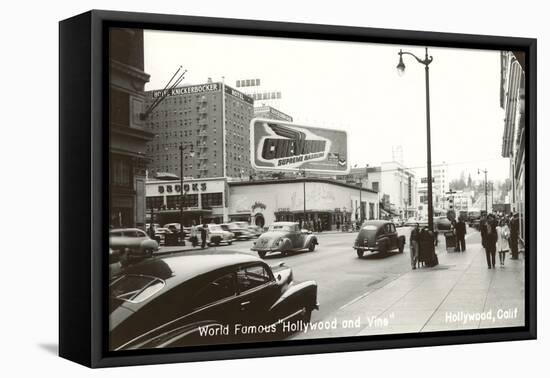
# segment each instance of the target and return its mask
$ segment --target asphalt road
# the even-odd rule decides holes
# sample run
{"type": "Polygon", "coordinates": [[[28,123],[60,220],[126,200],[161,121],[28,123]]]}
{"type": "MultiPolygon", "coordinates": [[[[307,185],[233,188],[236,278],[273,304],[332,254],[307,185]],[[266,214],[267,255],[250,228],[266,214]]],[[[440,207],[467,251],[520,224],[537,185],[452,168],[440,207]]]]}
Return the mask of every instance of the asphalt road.
{"type": "MultiPolygon", "coordinates": [[[[318,235],[319,244],[314,252],[299,252],[290,254],[286,256],[276,253],[266,256],[265,261],[270,265],[276,265],[282,261],[293,270],[294,279],[298,281],[315,280],[318,285],[318,300],[320,304],[320,310],[312,313],[312,321],[320,320],[330,316],[335,311],[352,303],[373,290],[411,270],[408,243],[409,227],[398,228],[398,234],[407,236],[407,242],[404,253],[400,254],[397,250],[383,255],[376,253],[367,255],[359,260],[352,246],[358,232],[348,233],[322,233],[318,235]]],[[[237,241],[233,245],[217,247],[222,250],[231,250],[255,254],[250,249],[253,241],[237,241]]]]}

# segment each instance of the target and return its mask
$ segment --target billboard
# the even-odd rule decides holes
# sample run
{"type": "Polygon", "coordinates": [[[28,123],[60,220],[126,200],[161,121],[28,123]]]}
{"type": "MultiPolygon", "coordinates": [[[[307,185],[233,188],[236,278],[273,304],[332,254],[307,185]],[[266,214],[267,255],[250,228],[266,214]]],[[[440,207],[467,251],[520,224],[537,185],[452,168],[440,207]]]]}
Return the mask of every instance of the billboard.
{"type": "Polygon", "coordinates": [[[323,173],[340,175],[349,173],[347,141],[347,133],[342,130],[328,129],[302,125],[270,119],[254,118],[251,122],[251,160],[253,168],[258,170],[281,171],[301,171],[323,173]]]}

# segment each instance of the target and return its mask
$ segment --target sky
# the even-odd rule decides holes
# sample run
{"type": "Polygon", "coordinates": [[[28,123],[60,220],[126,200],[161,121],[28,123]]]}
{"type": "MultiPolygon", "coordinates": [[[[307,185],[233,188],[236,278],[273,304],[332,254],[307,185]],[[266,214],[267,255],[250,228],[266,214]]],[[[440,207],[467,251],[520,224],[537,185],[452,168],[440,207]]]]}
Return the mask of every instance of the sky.
{"type": "MultiPolygon", "coordinates": [[[[237,79],[261,79],[261,87],[257,90],[273,90],[283,92],[280,101],[263,101],[292,116],[297,124],[346,130],[348,135],[349,160],[352,166],[375,166],[392,159],[392,146],[402,146],[404,166],[414,168],[419,177],[426,177],[426,107],[424,67],[410,56],[404,56],[405,75],[399,76],[396,69],[399,48],[424,58],[424,46],[392,45],[241,36],[146,30],[144,34],[145,71],[152,76],[145,90],[162,89],[180,65],[188,71],[182,84],[204,84],[210,77],[214,81],[223,81],[234,88],[237,79]]],[[[430,88],[432,159],[433,165],[445,161],[448,165],[448,178],[458,178],[462,170],[475,181],[483,179],[483,174],[478,174],[478,169],[488,169],[488,180],[504,180],[508,175],[508,160],[501,157],[502,136],[504,124],[504,113],[499,104],[500,72],[500,56],[498,51],[434,48],[428,47],[433,60],[430,66],[430,88]]]]}

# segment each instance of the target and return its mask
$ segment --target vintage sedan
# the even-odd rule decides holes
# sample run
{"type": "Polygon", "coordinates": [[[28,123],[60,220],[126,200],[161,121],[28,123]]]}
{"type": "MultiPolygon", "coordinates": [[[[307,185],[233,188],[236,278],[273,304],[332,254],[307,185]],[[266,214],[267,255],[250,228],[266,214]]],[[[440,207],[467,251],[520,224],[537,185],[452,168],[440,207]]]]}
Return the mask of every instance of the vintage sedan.
{"type": "Polygon", "coordinates": [[[301,230],[298,223],[294,222],[275,222],[269,227],[267,232],[263,233],[253,244],[252,251],[257,251],[260,257],[264,258],[268,252],[279,252],[284,253],[305,250],[314,251],[318,241],[317,237],[308,230],[301,230]]]}
{"type": "Polygon", "coordinates": [[[126,228],[122,229],[111,229],[109,232],[109,245],[111,249],[115,251],[120,255],[125,254],[129,258],[134,258],[151,257],[154,251],[159,250],[159,243],[155,240],[151,239],[143,230],[136,228],[126,228]]]}
{"type": "Polygon", "coordinates": [[[232,222],[230,223],[224,223],[220,225],[223,230],[226,231],[233,233],[236,240],[248,240],[252,238],[252,234],[248,231],[248,226],[244,226],[240,225],[236,222],[232,222]]]}
{"type": "Polygon", "coordinates": [[[282,263],[274,267],[269,266],[259,258],[248,254],[233,252],[220,252],[214,253],[192,252],[184,255],[153,258],[128,267],[121,276],[111,282],[109,286],[109,308],[110,350],[127,350],[204,345],[219,343],[264,341],[284,338],[291,335],[281,327],[282,322],[299,321],[309,322],[313,310],[318,309],[317,296],[317,285],[315,281],[295,282],[291,270],[282,263]]]}
{"type": "Polygon", "coordinates": [[[372,252],[377,251],[383,253],[397,249],[401,253],[403,253],[405,242],[405,236],[398,234],[394,223],[390,221],[378,220],[371,220],[365,222],[361,227],[353,247],[356,251],[358,257],[362,258],[365,252],[372,252]]]}
{"type": "MultiPolygon", "coordinates": [[[[210,246],[214,245],[217,246],[223,243],[230,245],[234,242],[235,236],[232,232],[226,231],[218,224],[207,224],[208,229],[207,238],[207,244],[210,246]]],[[[198,226],[197,228],[199,236],[201,230],[203,226],[198,226]]]]}

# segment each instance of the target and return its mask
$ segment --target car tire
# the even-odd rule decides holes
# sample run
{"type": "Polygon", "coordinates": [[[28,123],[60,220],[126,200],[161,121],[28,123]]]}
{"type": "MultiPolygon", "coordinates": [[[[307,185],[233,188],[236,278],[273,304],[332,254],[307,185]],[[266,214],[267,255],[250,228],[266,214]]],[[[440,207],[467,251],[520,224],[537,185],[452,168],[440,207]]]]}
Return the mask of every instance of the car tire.
{"type": "Polygon", "coordinates": [[[403,253],[404,251],[404,247],[405,243],[402,241],[400,241],[399,248],[399,253],[403,253]]]}
{"type": "Polygon", "coordinates": [[[311,242],[308,248],[309,252],[313,252],[315,250],[316,244],[315,242],[311,242]]]}
{"type": "Polygon", "coordinates": [[[259,257],[263,259],[264,257],[265,259],[266,253],[265,251],[264,251],[259,251],[258,253],[259,257]]]}
{"type": "Polygon", "coordinates": [[[362,250],[358,250],[360,249],[356,250],[356,251],[358,258],[362,258],[364,254],[364,251],[362,250]]]}
{"type": "Polygon", "coordinates": [[[229,240],[228,245],[232,245],[232,243],[234,242],[230,241],[229,240]]]}
{"type": "Polygon", "coordinates": [[[303,323],[310,323],[311,320],[312,310],[313,309],[305,308],[303,313],[302,318],[303,323]]]}

